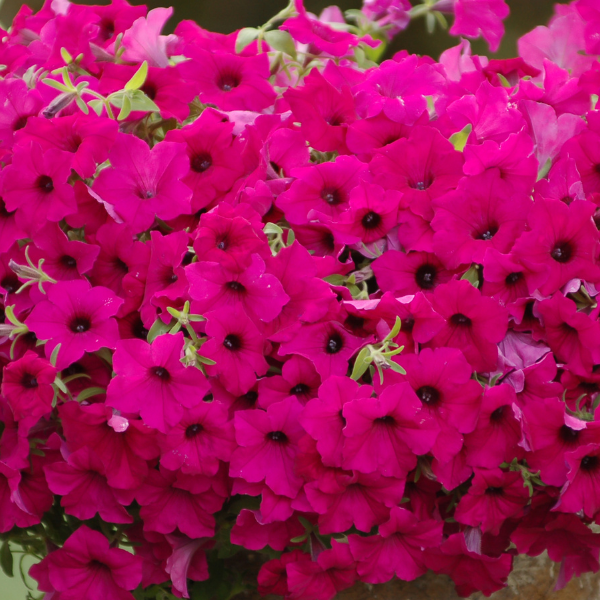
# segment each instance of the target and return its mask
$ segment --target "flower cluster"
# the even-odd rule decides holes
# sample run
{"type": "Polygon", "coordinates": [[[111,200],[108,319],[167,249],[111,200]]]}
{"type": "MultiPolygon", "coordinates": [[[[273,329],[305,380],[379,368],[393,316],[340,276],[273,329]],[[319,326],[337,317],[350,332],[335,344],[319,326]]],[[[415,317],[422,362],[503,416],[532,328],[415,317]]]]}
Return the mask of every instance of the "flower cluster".
{"type": "Polygon", "coordinates": [[[0,43],[0,373],[0,564],[10,572],[13,549],[39,558],[29,573],[52,600],[198,598],[229,598],[253,583],[262,594],[280,594],[291,600],[328,600],[357,581],[413,580],[429,569],[452,577],[461,596],[479,590],[488,595],[504,586],[515,554],[548,554],[560,564],[559,586],[582,573],[600,570],[600,413],[600,113],[594,109],[600,93],[600,0],[580,0],[560,6],[547,27],[539,27],[519,40],[519,58],[499,61],[473,55],[466,39],[435,60],[402,52],[379,64],[388,40],[421,15],[430,29],[453,14],[452,34],[484,38],[497,50],[508,9],[504,0],[430,0],[416,7],[406,0],[366,0],[360,12],[328,8],[317,18],[297,0],[263,26],[221,36],[184,20],[170,36],[161,34],[172,9],[150,9],[115,0],[109,6],[79,6],[64,0],[49,0],[36,15],[24,5],[0,43]]]}

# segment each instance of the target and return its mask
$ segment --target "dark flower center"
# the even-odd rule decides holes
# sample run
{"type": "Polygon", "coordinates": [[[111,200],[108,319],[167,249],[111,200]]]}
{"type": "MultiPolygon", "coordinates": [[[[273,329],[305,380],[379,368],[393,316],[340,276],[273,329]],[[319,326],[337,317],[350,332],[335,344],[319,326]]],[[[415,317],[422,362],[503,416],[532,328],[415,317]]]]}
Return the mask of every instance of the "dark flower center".
{"type": "Polygon", "coordinates": [[[223,342],[223,346],[230,351],[234,351],[238,350],[241,346],[241,340],[237,335],[233,334],[228,334],[225,338],[223,342]]]}
{"type": "Polygon", "coordinates": [[[124,273],[128,273],[129,269],[128,265],[122,260],[118,257],[116,257],[113,262],[115,268],[120,271],[124,273]]]}
{"type": "Polygon", "coordinates": [[[254,405],[256,402],[258,398],[258,393],[253,390],[249,391],[240,397],[250,405],[254,405]]]}
{"type": "Polygon", "coordinates": [[[506,276],[505,281],[506,284],[510,286],[514,285],[518,282],[523,278],[523,273],[521,272],[513,272],[506,276]]]}
{"type": "Polygon", "coordinates": [[[290,394],[298,396],[298,395],[302,395],[306,394],[310,391],[310,387],[303,383],[299,383],[290,389],[290,394]]]}
{"type": "Polygon", "coordinates": [[[569,444],[575,443],[579,439],[580,432],[566,425],[562,425],[559,431],[559,436],[562,441],[569,444]]]}
{"type": "Polygon", "coordinates": [[[155,196],[155,192],[151,190],[139,190],[138,193],[138,197],[145,200],[146,199],[151,199],[155,196]]]}
{"type": "Polygon", "coordinates": [[[364,228],[368,230],[378,227],[381,221],[381,216],[372,211],[365,214],[362,219],[361,222],[364,228]]]}
{"type": "Polygon", "coordinates": [[[386,426],[391,426],[395,424],[395,420],[393,416],[387,415],[382,417],[375,419],[375,422],[386,426]]]}
{"type": "Polygon", "coordinates": [[[599,465],[599,460],[597,456],[589,456],[589,455],[582,458],[580,465],[581,470],[589,472],[589,471],[593,471],[597,469],[599,465]]]}
{"type": "Polygon", "coordinates": [[[19,117],[18,117],[13,124],[13,131],[17,131],[23,128],[27,124],[28,116],[24,115],[23,115],[19,117]]]}
{"type": "Polygon", "coordinates": [[[553,259],[557,262],[562,263],[567,263],[571,259],[573,252],[573,248],[569,242],[558,242],[552,250],[550,254],[553,259]]]}
{"type": "Polygon", "coordinates": [[[351,329],[361,329],[365,323],[365,319],[361,317],[355,315],[350,314],[346,318],[344,323],[351,329]]]}
{"type": "Polygon", "coordinates": [[[52,179],[46,175],[41,175],[37,180],[36,186],[44,193],[49,193],[53,191],[54,187],[52,179]]]}
{"type": "Polygon", "coordinates": [[[246,288],[245,287],[244,285],[237,281],[231,281],[225,284],[231,290],[235,292],[244,292],[246,288]]]}
{"type": "Polygon", "coordinates": [[[456,313],[450,317],[450,320],[453,325],[463,327],[468,327],[472,325],[472,322],[470,318],[461,313],[456,313]]]}
{"type": "Polygon", "coordinates": [[[229,92],[236,87],[240,85],[241,81],[239,77],[233,74],[222,74],[216,85],[224,92],[229,92]]]}
{"type": "Polygon", "coordinates": [[[492,239],[494,235],[498,232],[499,227],[495,225],[491,225],[485,230],[479,234],[476,238],[481,240],[488,241],[492,239]]]}
{"type": "Polygon", "coordinates": [[[202,432],[204,429],[202,425],[198,423],[197,423],[187,427],[185,431],[185,437],[188,439],[192,439],[202,432]]]}
{"type": "Polygon", "coordinates": [[[423,191],[430,187],[433,182],[431,177],[427,176],[422,180],[409,182],[409,187],[410,187],[419,191],[423,191]]]}
{"type": "Polygon", "coordinates": [[[413,330],[415,323],[414,317],[410,316],[401,321],[401,327],[403,331],[407,333],[411,333],[413,330]]]}
{"type": "Polygon", "coordinates": [[[169,284],[170,284],[174,283],[178,281],[178,276],[173,272],[168,276],[167,280],[169,284]]]}
{"type": "Polygon", "coordinates": [[[226,250],[228,246],[228,241],[226,237],[217,242],[216,247],[221,250],[226,250]]]}
{"type": "Polygon", "coordinates": [[[21,380],[21,384],[24,388],[29,389],[33,389],[38,387],[38,382],[36,377],[32,374],[28,373],[24,373],[21,380]]]}
{"type": "Polygon", "coordinates": [[[342,337],[337,333],[335,333],[330,335],[327,341],[325,348],[325,352],[328,354],[335,354],[340,352],[343,348],[344,343],[342,337]]]}
{"type": "Polygon", "coordinates": [[[499,407],[492,412],[490,416],[490,420],[497,423],[501,421],[502,420],[508,405],[504,405],[499,407]]]}
{"type": "Polygon", "coordinates": [[[155,99],[157,94],[157,90],[156,86],[152,83],[146,83],[141,87],[141,91],[152,100],[154,100],[155,99]]]}
{"type": "Polygon", "coordinates": [[[76,259],[71,256],[67,255],[63,255],[60,259],[61,264],[67,268],[75,268],[77,265],[76,259]]]}
{"type": "Polygon", "coordinates": [[[7,294],[11,294],[17,291],[21,285],[16,275],[6,275],[0,282],[0,286],[5,290],[7,294]]]}
{"type": "Polygon", "coordinates": [[[151,369],[151,373],[156,377],[164,381],[168,381],[171,377],[170,374],[166,368],[160,366],[156,366],[151,369]]]}
{"type": "Polygon", "coordinates": [[[83,333],[88,331],[91,327],[91,322],[89,318],[85,317],[76,317],[72,319],[69,325],[70,329],[73,333],[83,333]]]}
{"type": "Polygon", "coordinates": [[[488,495],[498,496],[503,494],[504,490],[502,487],[496,487],[490,486],[485,490],[485,494],[488,495]]]}
{"type": "Polygon", "coordinates": [[[328,204],[334,206],[340,204],[342,201],[341,195],[337,189],[326,188],[321,191],[321,198],[328,204]]]}
{"type": "Polygon", "coordinates": [[[423,386],[417,390],[416,393],[420,400],[425,404],[430,406],[434,406],[439,403],[440,399],[440,394],[438,390],[430,386],[423,386]]]}
{"type": "Polygon", "coordinates": [[[415,274],[415,280],[417,284],[420,288],[428,290],[434,288],[437,271],[435,267],[429,264],[422,264],[417,270],[415,274]]]}
{"type": "Polygon", "coordinates": [[[288,441],[288,438],[286,434],[281,431],[275,431],[268,433],[266,437],[270,440],[279,443],[284,443],[288,441]]]}
{"type": "Polygon", "coordinates": [[[100,23],[99,37],[105,41],[106,41],[113,37],[115,29],[114,22],[107,20],[102,20],[100,23]]]}
{"type": "Polygon", "coordinates": [[[206,153],[202,153],[193,157],[191,161],[191,169],[196,172],[202,173],[208,170],[212,165],[212,158],[210,154],[206,153]]]}

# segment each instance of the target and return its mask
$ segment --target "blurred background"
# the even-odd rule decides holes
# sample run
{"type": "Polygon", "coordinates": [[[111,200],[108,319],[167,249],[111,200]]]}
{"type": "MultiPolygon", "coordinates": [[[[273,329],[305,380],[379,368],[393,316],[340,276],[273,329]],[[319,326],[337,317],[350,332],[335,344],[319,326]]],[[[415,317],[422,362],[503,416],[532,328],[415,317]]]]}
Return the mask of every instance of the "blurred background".
{"type": "MultiPolygon", "coordinates": [[[[150,8],[173,5],[175,12],[167,27],[167,34],[173,30],[177,22],[187,19],[194,20],[206,29],[219,32],[228,33],[246,26],[260,26],[287,4],[287,0],[170,0],[150,0],[146,1],[130,0],[131,4],[147,4],[150,8]]],[[[511,12],[510,17],[505,22],[507,33],[495,58],[508,58],[516,55],[516,42],[519,37],[536,26],[547,22],[553,11],[553,7],[556,2],[552,0],[508,0],[511,12]]],[[[398,36],[388,53],[392,53],[401,49],[438,58],[443,50],[457,43],[456,39],[438,31],[435,35],[429,36],[425,30],[424,20],[420,19],[410,25],[408,29],[398,36]]],[[[7,26],[24,2],[17,0],[4,0],[0,9],[0,22],[7,26]]],[[[318,14],[324,7],[336,3],[335,0],[305,0],[305,5],[309,11],[318,14]]],[[[363,0],[339,0],[338,5],[343,9],[360,8],[363,0]]],[[[489,54],[487,44],[477,40],[473,45],[473,52],[477,54],[489,54]]],[[[44,0],[29,0],[26,4],[37,10],[42,4],[44,0]]],[[[108,2],[88,0],[78,0],[77,3],[90,4],[104,4],[108,2]]],[[[564,0],[558,3],[568,3],[564,0]]]]}

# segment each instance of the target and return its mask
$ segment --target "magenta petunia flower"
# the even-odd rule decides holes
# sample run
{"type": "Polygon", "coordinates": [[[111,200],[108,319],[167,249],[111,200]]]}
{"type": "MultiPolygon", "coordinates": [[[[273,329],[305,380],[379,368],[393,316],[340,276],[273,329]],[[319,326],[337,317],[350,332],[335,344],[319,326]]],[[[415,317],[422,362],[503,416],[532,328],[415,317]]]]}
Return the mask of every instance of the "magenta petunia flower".
{"type": "Polygon", "coordinates": [[[29,89],[27,83],[22,78],[6,77],[0,81],[0,103],[3,108],[0,118],[0,148],[12,148],[14,134],[26,125],[29,117],[37,116],[44,104],[39,89],[29,89]]]}
{"type": "Polygon", "coordinates": [[[220,109],[227,111],[238,110],[261,111],[272,105],[276,97],[276,93],[268,80],[269,74],[269,64],[268,55],[264,53],[253,56],[242,56],[227,52],[206,50],[198,47],[188,47],[189,60],[181,64],[180,69],[183,76],[193,82],[199,91],[199,97],[202,102],[216,105],[220,109]]]}
{"type": "Polygon", "coordinates": [[[66,462],[56,461],[44,468],[48,485],[53,493],[61,496],[61,503],[66,513],[74,516],[81,520],[92,519],[97,513],[104,521],[116,523],[133,523],[133,517],[127,513],[124,507],[134,501],[132,492],[115,489],[108,485],[106,475],[106,469],[94,451],[87,447],[83,447],[68,456],[66,462]]]}
{"type": "Polygon", "coordinates": [[[69,153],[53,148],[43,151],[39,144],[32,142],[24,146],[16,146],[12,162],[4,171],[2,195],[7,211],[16,211],[16,224],[31,235],[38,230],[48,221],[58,222],[66,216],[75,213],[77,209],[73,189],[67,182],[71,172],[72,157],[69,153]]]}
{"type": "Polygon", "coordinates": [[[346,425],[343,431],[345,438],[342,467],[366,473],[376,472],[386,476],[404,478],[416,465],[416,455],[422,455],[430,451],[439,432],[438,425],[421,406],[420,401],[407,382],[388,386],[377,398],[357,398],[345,404],[343,408],[343,415],[346,420],[346,425]]]}
{"type": "Polygon", "coordinates": [[[41,358],[29,349],[21,358],[10,363],[4,367],[2,375],[1,393],[7,399],[17,421],[29,417],[40,417],[52,410],[52,403],[54,396],[54,390],[51,385],[55,379],[57,371],[47,360],[41,358]]]}
{"type": "Polygon", "coordinates": [[[220,309],[212,311],[206,314],[207,321],[205,330],[210,339],[202,347],[202,354],[217,363],[207,366],[207,373],[211,376],[219,375],[221,382],[229,392],[240,395],[246,393],[254,385],[257,375],[261,376],[266,374],[268,366],[263,353],[265,341],[256,326],[245,313],[242,307],[238,305],[232,309],[220,309]]]}
{"type": "Polygon", "coordinates": [[[180,362],[183,352],[183,334],[180,332],[174,335],[162,335],[157,337],[151,345],[139,339],[119,340],[114,356],[114,368],[116,375],[110,382],[107,392],[107,405],[126,413],[139,414],[146,425],[165,433],[180,421],[184,413],[184,407],[191,408],[199,404],[209,388],[208,382],[200,370],[194,367],[186,367],[180,362]]]}
{"type": "Polygon", "coordinates": [[[80,600],[84,598],[110,598],[116,600],[133,600],[134,596],[128,591],[136,588],[142,580],[142,559],[124,550],[110,547],[108,538],[82,524],[67,540],[61,548],[52,552],[41,562],[31,567],[30,575],[40,582],[40,590],[47,592],[58,592],[57,596],[64,600],[80,600]]]}
{"type": "Polygon", "coordinates": [[[292,539],[302,534],[305,530],[296,515],[286,521],[263,524],[260,512],[242,509],[237,517],[236,522],[231,530],[231,542],[235,544],[251,550],[261,550],[268,545],[276,551],[283,551],[289,545],[292,539]]]}
{"type": "Polygon", "coordinates": [[[497,343],[504,338],[508,323],[508,313],[494,301],[484,296],[466,280],[459,280],[438,286],[429,297],[435,311],[446,319],[445,325],[430,343],[433,348],[445,346],[459,348],[476,371],[483,372],[494,370],[498,355],[497,343]]]}
{"type": "Polygon", "coordinates": [[[473,527],[481,526],[482,533],[489,532],[493,535],[499,535],[502,523],[509,518],[514,518],[521,515],[525,506],[529,501],[529,491],[524,485],[523,478],[520,472],[503,472],[499,469],[486,470],[475,468],[475,474],[470,487],[466,495],[462,497],[455,510],[455,517],[458,522],[473,527]]]}
{"type": "Polygon", "coordinates": [[[353,534],[348,539],[352,555],[357,562],[357,570],[361,580],[370,583],[385,583],[395,576],[404,581],[411,581],[424,574],[427,570],[423,552],[425,548],[438,547],[442,540],[443,524],[439,521],[418,519],[414,514],[403,508],[395,507],[391,509],[389,521],[380,525],[378,535],[363,537],[353,534]]]}
{"type": "Polygon", "coordinates": [[[59,413],[68,449],[73,452],[85,447],[91,448],[103,464],[106,478],[110,487],[118,489],[135,489],[143,483],[149,471],[148,462],[158,457],[160,452],[158,445],[156,432],[143,424],[141,420],[124,419],[119,427],[115,427],[112,419],[114,415],[112,410],[102,403],[83,406],[76,402],[68,402],[59,406],[59,413]]]}
{"type": "Polygon", "coordinates": [[[218,472],[220,460],[228,462],[237,446],[235,442],[233,423],[229,418],[227,408],[218,402],[207,402],[203,401],[192,408],[186,409],[179,423],[169,430],[161,443],[162,447],[161,465],[170,470],[181,469],[182,473],[198,474],[213,476],[218,472]]]}
{"type": "Polygon", "coordinates": [[[149,228],[153,224],[155,216],[161,219],[171,219],[191,212],[191,190],[180,181],[189,172],[189,162],[183,145],[170,142],[160,142],[151,149],[143,140],[131,135],[119,134],[109,154],[111,167],[102,170],[93,184],[93,192],[98,198],[112,206],[118,215],[137,233],[149,228]]]}
{"type": "Polygon", "coordinates": [[[271,321],[278,316],[285,304],[289,301],[289,297],[284,291],[280,282],[275,276],[265,272],[265,264],[258,254],[252,254],[250,258],[250,264],[243,269],[229,269],[224,265],[214,262],[197,262],[187,266],[185,270],[189,285],[189,293],[192,299],[196,301],[195,309],[202,314],[216,308],[241,306],[248,316],[258,323],[271,321]]]}
{"type": "Polygon", "coordinates": [[[92,287],[85,279],[66,282],[60,282],[49,287],[47,294],[48,300],[43,300],[36,305],[26,320],[28,326],[40,340],[46,340],[45,351],[49,359],[55,347],[60,344],[56,365],[57,369],[64,369],[82,357],[85,352],[91,352],[104,348],[114,349],[119,337],[116,321],[112,318],[117,312],[123,301],[106,288],[100,287],[92,287]]]}
{"type": "Polygon", "coordinates": [[[302,560],[291,562],[286,565],[288,592],[288,597],[292,600],[332,600],[339,592],[352,586],[357,578],[355,561],[348,545],[332,540],[332,547],[321,552],[315,561],[302,560]]]}
{"type": "Polygon", "coordinates": [[[239,411],[235,413],[234,422],[237,442],[240,446],[232,453],[229,476],[242,478],[251,483],[257,483],[263,481],[277,494],[295,498],[302,485],[302,481],[294,472],[294,460],[298,450],[298,441],[305,433],[297,419],[303,408],[293,396],[270,406],[266,412],[261,410],[239,411]]]}

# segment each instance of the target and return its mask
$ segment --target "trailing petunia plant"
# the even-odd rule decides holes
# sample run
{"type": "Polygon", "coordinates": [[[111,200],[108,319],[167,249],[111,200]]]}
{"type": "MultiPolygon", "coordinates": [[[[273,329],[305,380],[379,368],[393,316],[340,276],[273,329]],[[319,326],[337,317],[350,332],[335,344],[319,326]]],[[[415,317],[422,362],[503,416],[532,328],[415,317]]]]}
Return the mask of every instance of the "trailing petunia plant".
{"type": "Polygon", "coordinates": [[[557,5],[553,18],[518,40],[518,58],[502,60],[473,55],[467,38],[483,37],[496,52],[508,11],[505,0],[364,0],[363,8],[345,12],[332,5],[316,16],[295,0],[262,26],[221,35],[184,20],[167,36],[161,32],[173,9],[132,6],[123,0],[95,7],[48,0],[36,15],[24,5],[0,41],[0,566],[9,576],[20,570],[33,599],[62,600],[228,600],[241,593],[276,594],[291,600],[328,600],[354,584],[416,579],[428,570],[451,576],[461,596],[505,587],[515,556],[547,554],[559,564],[558,588],[585,572],[600,570],[600,306],[600,114],[596,109],[600,88],[600,0],[583,0],[557,5]],[[402,52],[386,55],[387,44],[416,18],[462,38],[438,60],[402,52]]]}

